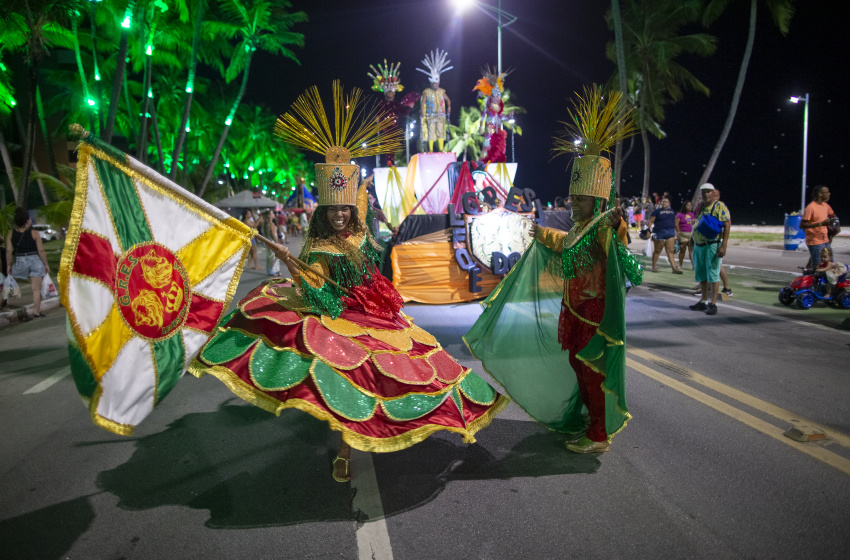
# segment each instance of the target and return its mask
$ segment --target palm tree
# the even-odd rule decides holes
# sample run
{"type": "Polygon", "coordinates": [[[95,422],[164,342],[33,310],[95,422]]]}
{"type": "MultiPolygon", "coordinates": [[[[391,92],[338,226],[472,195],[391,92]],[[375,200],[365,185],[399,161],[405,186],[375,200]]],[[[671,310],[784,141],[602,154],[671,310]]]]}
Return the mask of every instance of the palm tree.
{"type": "MultiPolygon", "coordinates": [[[[26,208],[28,195],[36,135],[37,105],[37,95],[42,59],[49,54],[48,45],[52,43],[50,33],[62,24],[70,23],[70,15],[82,9],[82,0],[23,0],[23,7],[20,0],[0,0],[0,17],[6,25],[21,25],[21,18],[16,16],[23,16],[23,26],[18,29],[25,34],[27,51],[25,58],[28,66],[30,87],[27,111],[27,125],[24,143],[23,166],[20,179],[18,195],[18,204],[26,208]]],[[[69,42],[60,46],[71,49],[74,45],[69,42]]]]}
{"type": "MultiPolygon", "coordinates": [[[[744,52],[729,112],[720,136],[703,173],[695,187],[693,199],[695,205],[699,194],[699,186],[707,182],[711,174],[731,129],[737,110],[753,48],[756,28],[758,0],[750,0],[750,18],[747,43],[744,52]]],[[[775,24],[783,35],[788,35],[790,21],[794,14],[794,0],[766,0],[767,7],[770,12],[775,24]]],[[[703,18],[703,23],[707,26],[714,22],[726,8],[731,0],[711,0],[708,5],[703,18]]]]}
{"type": "Polygon", "coordinates": [[[121,29],[119,48],[116,59],[116,67],[113,79],[113,83],[112,92],[109,105],[109,111],[105,127],[103,134],[103,138],[107,143],[111,142],[114,128],[122,85],[125,84],[125,77],[126,55],[128,46],[129,34],[134,16],[136,0],[130,0],[124,12],[124,16],[120,23],[121,29]]]}
{"type": "Polygon", "coordinates": [[[298,63],[297,57],[286,45],[304,46],[304,34],[289,31],[295,24],[306,21],[308,16],[303,12],[290,13],[286,11],[292,6],[289,0],[239,0],[225,0],[220,6],[223,13],[230,21],[209,22],[209,30],[215,35],[219,35],[230,40],[237,39],[237,43],[225,73],[225,79],[229,83],[241,73],[242,79],[241,86],[228,116],[224,122],[224,128],[206,172],[198,194],[202,195],[214,172],[220,153],[236,112],[246,89],[252,58],[258,48],[273,54],[282,55],[298,63]]]}
{"type": "MultiPolygon", "coordinates": [[[[644,164],[643,197],[648,196],[650,163],[648,133],[662,134],[658,125],[665,120],[665,105],[681,101],[685,87],[709,95],[708,88],[676,60],[683,52],[707,56],[714,53],[716,46],[716,38],[707,34],[678,35],[682,27],[698,20],[703,10],[703,0],[626,0],[622,11],[623,39],[625,54],[625,66],[631,95],[636,103],[644,148],[644,164]]],[[[607,56],[612,61],[616,60],[615,45],[608,43],[607,56]]],[[[619,80],[619,69],[611,78],[619,80]]]]}
{"type": "Polygon", "coordinates": [[[471,160],[476,161],[480,158],[484,140],[484,136],[480,132],[480,125],[481,113],[477,108],[471,107],[461,107],[460,116],[458,121],[458,125],[449,124],[447,128],[451,136],[447,148],[458,156],[463,155],[463,161],[466,161],[469,155],[471,160]]]}
{"type": "MultiPolygon", "coordinates": [[[[622,20],[620,11],[619,0],[612,0],[612,6],[609,18],[614,30],[615,40],[616,61],[618,72],[618,81],[619,91],[626,97],[629,93],[627,83],[624,43],[623,41],[622,20]]],[[[616,191],[619,196],[620,191],[622,167],[627,155],[622,153],[623,151],[622,141],[618,141],[615,147],[614,177],[616,191]]],[[[633,146],[633,137],[631,141],[633,146]]]]}
{"type": "MultiPolygon", "coordinates": [[[[177,164],[186,136],[186,129],[189,119],[195,86],[195,73],[205,7],[205,0],[197,0],[195,8],[191,52],[188,67],[188,72],[185,89],[185,97],[183,113],[178,130],[178,136],[173,148],[169,176],[174,181],[178,168],[177,164]]],[[[182,0],[178,4],[185,9],[186,1],[182,0]]],[[[181,22],[185,18],[181,12],[181,22]]]]}

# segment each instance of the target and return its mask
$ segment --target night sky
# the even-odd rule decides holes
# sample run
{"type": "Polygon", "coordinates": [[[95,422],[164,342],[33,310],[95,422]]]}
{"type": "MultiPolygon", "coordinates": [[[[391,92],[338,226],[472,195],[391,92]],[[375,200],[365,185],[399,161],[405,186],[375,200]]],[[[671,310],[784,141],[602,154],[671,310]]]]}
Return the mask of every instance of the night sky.
{"type": "MultiPolygon", "coordinates": [[[[850,226],[850,194],[846,188],[850,161],[846,148],[849,117],[847,78],[850,57],[845,40],[850,4],[843,0],[800,2],[787,37],[780,35],[765,8],[760,7],[755,46],[735,123],[710,179],[717,187],[733,213],[733,223],[781,224],[785,213],[799,208],[802,182],[803,105],[789,103],[789,96],[810,93],[808,185],[828,184],[832,193],[831,205],[850,226]]],[[[475,106],[476,95],[471,91],[485,64],[496,65],[496,20],[474,8],[458,17],[450,0],[396,1],[293,0],[294,8],[306,11],[311,20],[297,28],[306,36],[305,48],[295,50],[302,65],[261,53],[255,58],[246,97],[280,115],[305,88],[316,84],[324,94],[329,92],[332,79],[341,79],[346,88],[357,86],[371,94],[368,66],[382,61],[401,62],[401,79],[406,92],[427,88],[427,76],[415,70],[426,53],[438,47],[447,50],[454,69],[443,74],[441,83],[452,101],[452,120],[456,124],[461,106],[475,106]]],[[[567,192],[566,156],[550,161],[553,135],[567,116],[568,98],[584,85],[607,82],[615,67],[604,55],[606,42],[613,39],[602,17],[611,3],[599,0],[503,0],[502,7],[520,19],[502,32],[503,69],[514,69],[505,81],[515,103],[528,109],[528,114],[517,116],[524,135],[516,138],[517,186],[533,188],[545,202],[567,192]]],[[[719,37],[717,53],[709,58],[683,56],[680,62],[711,89],[710,98],[688,91],[685,100],[667,109],[665,140],[651,139],[651,192],[671,191],[675,206],[693,191],[725,122],[747,36],[750,2],[738,1],[707,31],[719,37]]],[[[624,166],[622,192],[627,196],[641,194],[644,152],[637,136],[635,148],[624,166]]],[[[366,157],[360,163],[371,169],[375,159],[366,157]]],[[[698,25],[687,32],[704,31],[698,25]]]]}

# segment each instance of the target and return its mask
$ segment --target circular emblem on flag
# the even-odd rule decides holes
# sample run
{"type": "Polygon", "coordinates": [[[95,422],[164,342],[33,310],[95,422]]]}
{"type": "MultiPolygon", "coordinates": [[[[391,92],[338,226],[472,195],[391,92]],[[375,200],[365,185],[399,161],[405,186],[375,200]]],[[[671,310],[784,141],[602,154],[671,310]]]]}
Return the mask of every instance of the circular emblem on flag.
{"type": "Polygon", "coordinates": [[[345,189],[347,185],[347,178],[339,167],[335,167],[329,179],[329,185],[333,190],[337,191],[341,191],[345,189]]]}
{"type": "Polygon", "coordinates": [[[180,330],[186,319],[191,301],[191,290],[185,268],[176,256],[169,250],[161,245],[151,242],[146,242],[134,246],[124,253],[118,263],[116,281],[115,296],[122,316],[129,327],[141,337],[155,341],[167,339],[180,330]]]}

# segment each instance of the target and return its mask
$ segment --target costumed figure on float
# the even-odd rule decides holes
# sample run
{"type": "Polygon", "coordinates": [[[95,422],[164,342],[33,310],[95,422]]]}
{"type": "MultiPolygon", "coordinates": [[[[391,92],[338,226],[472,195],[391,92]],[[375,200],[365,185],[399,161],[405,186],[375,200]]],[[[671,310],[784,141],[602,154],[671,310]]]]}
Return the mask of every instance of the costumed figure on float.
{"type": "MultiPolygon", "coordinates": [[[[394,65],[388,64],[385,58],[383,66],[379,63],[377,67],[370,65],[371,72],[366,74],[373,79],[372,90],[383,93],[383,98],[379,104],[379,109],[392,120],[393,128],[389,129],[393,132],[402,131],[402,136],[407,133],[404,129],[404,122],[421,95],[417,92],[410,92],[400,99],[396,101],[396,94],[402,92],[404,87],[400,82],[400,62],[394,65]]],[[[395,154],[382,149],[379,161],[381,167],[390,167],[395,165],[395,154]]]]}
{"type": "Polygon", "coordinates": [[[450,62],[447,58],[447,52],[438,49],[423,58],[422,63],[426,69],[417,68],[415,69],[429,76],[430,87],[423,91],[420,101],[421,131],[421,139],[423,143],[427,142],[429,152],[434,152],[434,141],[437,141],[438,151],[443,152],[446,138],[446,128],[451,112],[451,102],[444,89],[440,88],[440,79],[441,73],[450,70],[453,66],[447,66],[450,62]]]}
{"type": "Polygon", "coordinates": [[[504,87],[504,79],[509,72],[498,73],[487,66],[482,71],[483,77],[479,79],[472,91],[479,91],[479,96],[484,97],[485,102],[481,117],[480,131],[485,137],[483,148],[485,154],[482,159],[488,163],[506,163],[506,142],[507,134],[503,127],[503,122],[511,117],[503,115],[504,105],[502,98],[504,87]]]}
{"type": "Polygon", "coordinates": [[[413,320],[402,312],[402,299],[391,283],[378,272],[379,247],[363,222],[367,216],[367,189],[358,187],[360,167],[350,163],[352,158],[374,155],[379,151],[397,149],[402,133],[391,130],[379,110],[370,112],[359,108],[361,93],[357,88],[345,97],[338,82],[334,82],[334,131],[333,135],[316,87],[307,90],[277,122],[275,133],[288,143],[324,154],[327,162],[315,165],[319,202],[310,222],[299,259],[293,258],[285,246],[272,244],[274,252],[288,267],[293,280],[271,279],[248,294],[203,348],[189,370],[196,375],[213,374],[244,400],[277,414],[288,408],[297,408],[325,421],[342,435],[342,443],[332,469],[336,481],[350,480],[349,461],[350,447],[369,452],[389,452],[404,449],[443,429],[461,434],[467,443],[509,402],[480,377],[454,360],[431,334],[413,324],[413,320]]]}
{"type": "Polygon", "coordinates": [[[613,188],[610,160],[600,155],[622,139],[636,133],[631,109],[625,108],[620,92],[609,92],[605,103],[597,85],[580,96],[563,137],[556,140],[555,153],[575,152],[570,180],[574,225],[568,232],[533,225],[534,243],[486,301],[485,310],[464,339],[473,354],[483,362],[485,368],[530,415],[553,430],[568,433],[567,448],[578,453],[607,452],[611,439],[630,419],[625,398],[625,278],[637,286],[642,280],[642,268],[625,244],[626,227],[613,188]]]}

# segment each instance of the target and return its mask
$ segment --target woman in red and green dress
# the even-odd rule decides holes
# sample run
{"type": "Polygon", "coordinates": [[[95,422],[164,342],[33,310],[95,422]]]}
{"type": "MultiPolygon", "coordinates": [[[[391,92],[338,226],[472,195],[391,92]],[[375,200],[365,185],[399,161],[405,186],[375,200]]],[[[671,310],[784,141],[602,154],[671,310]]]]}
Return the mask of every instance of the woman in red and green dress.
{"type": "Polygon", "coordinates": [[[244,400],[277,414],[288,408],[297,408],[329,423],[331,428],[342,433],[342,443],[332,468],[336,481],[350,480],[349,447],[368,452],[389,452],[404,449],[441,430],[459,433],[468,444],[475,441],[474,435],[507,405],[508,399],[495,391],[485,380],[453,359],[432,336],[401,311],[403,301],[391,283],[378,272],[379,248],[364,223],[367,210],[366,189],[360,188],[354,204],[325,203],[314,211],[300,257],[310,268],[299,269],[285,246],[275,245],[273,251],[288,266],[293,281],[273,279],[250,292],[226,318],[189,369],[194,375],[213,374],[244,400]]]}

